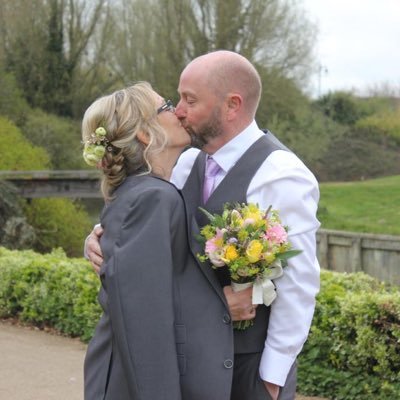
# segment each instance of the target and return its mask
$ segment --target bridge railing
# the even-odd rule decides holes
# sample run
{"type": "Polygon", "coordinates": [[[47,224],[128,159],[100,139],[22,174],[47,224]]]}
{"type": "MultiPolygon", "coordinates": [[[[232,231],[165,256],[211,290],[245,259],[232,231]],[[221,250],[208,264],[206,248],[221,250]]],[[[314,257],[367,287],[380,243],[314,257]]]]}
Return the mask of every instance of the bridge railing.
{"type": "Polygon", "coordinates": [[[98,170],[40,170],[35,171],[0,171],[0,180],[5,180],[13,184],[16,188],[19,195],[25,198],[56,197],[85,198],[101,198],[100,187],[100,174],[98,170]]]}
{"type": "MultiPolygon", "coordinates": [[[[318,257],[321,267],[341,272],[351,272],[362,271],[381,280],[400,285],[400,237],[394,236],[357,233],[320,229],[317,235],[318,249],[318,257]]],[[[20,195],[26,198],[51,197],[94,198],[101,198],[99,184],[100,173],[96,170],[65,170],[63,171],[0,171],[0,179],[9,181],[16,187],[20,195]]]]}

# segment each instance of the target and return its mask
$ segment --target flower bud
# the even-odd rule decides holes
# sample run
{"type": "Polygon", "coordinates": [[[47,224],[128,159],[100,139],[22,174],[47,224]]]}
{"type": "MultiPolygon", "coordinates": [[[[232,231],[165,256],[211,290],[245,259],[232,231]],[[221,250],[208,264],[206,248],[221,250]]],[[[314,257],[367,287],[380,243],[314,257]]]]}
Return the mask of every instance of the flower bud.
{"type": "Polygon", "coordinates": [[[101,137],[101,136],[105,136],[107,133],[104,127],[98,127],[95,131],[96,136],[101,137]]]}
{"type": "Polygon", "coordinates": [[[94,147],[93,152],[99,159],[103,157],[105,153],[105,147],[101,145],[99,145],[94,147]]]}

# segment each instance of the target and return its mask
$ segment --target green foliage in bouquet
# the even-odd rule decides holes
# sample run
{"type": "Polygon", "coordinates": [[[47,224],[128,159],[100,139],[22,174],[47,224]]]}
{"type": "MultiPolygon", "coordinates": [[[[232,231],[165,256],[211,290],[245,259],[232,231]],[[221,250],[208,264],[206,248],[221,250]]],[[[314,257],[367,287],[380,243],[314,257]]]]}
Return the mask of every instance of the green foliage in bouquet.
{"type": "Polygon", "coordinates": [[[315,314],[309,338],[299,358],[299,375],[298,386],[301,394],[316,395],[339,400],[352,400],[361,399],[365,400],[394,399],[400,398],[400,291],[396,287],[390,288],[371,277],[362,273],[348,274],[322,271],[321,282],[321,291],[318,296],[315,314]]]}
{"type": "Polygon", "coordinates": [[[49,254],[43,255],[30,251],[13,251],[0,247],[0,318],[16,317],[22,321],[41,327],[50,327],[72,337],[79,337],[84,341],[88,341],[92,336],[101,313],[97,298],[100,281],[86,260],[75,258],[67,258],[64,252],[59,249],[49,254]]]}

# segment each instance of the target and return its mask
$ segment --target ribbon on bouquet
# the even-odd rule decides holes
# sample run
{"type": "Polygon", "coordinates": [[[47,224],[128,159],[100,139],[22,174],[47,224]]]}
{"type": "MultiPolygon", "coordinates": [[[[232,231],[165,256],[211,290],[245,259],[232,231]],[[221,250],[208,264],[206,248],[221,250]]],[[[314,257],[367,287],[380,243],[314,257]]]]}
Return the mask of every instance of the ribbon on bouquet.
{"type": "Polygon", "coordinates": [[[268,306],[274,301],[277,295],[276,294],[275,286],[272,280],[278,278],[283,275],[283,269],[280,261],[278,260],[273,263],[263,274],[262,276],[257,278],[253,284],[253,288],[252,299],[253,304],[264,304],[268,306]]]}
{"type": "Polygon", "coordinates": [[[237,292],[245,289],[252,286],[253,287],[252,296],[252,304],[264,304],[268,306],[275,300],[276,296],[275,286],[272,281],[272,279],[276,279],[283,275],[283,269],[280,261],[278,260],[273,263],[264,273],[253,282],[243,283],[238,283],[232,282],[232,287],[233,291],[237,292]]]}

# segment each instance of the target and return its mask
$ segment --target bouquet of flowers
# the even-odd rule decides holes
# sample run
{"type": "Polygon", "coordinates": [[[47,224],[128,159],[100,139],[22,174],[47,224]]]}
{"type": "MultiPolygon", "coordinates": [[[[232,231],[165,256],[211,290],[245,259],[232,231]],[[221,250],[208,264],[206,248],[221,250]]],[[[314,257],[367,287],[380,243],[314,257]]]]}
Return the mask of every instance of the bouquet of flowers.
{"type": "MultiPolygon", "coordinates": [[[[224,206],[222,215],[212,214],[201,208],[211,222],[201,229],[199,239],[205,243],[204,254],[197,256],[202,262],[209,260],[214,269],[227,266],[230,275],[233,291],[239,291],[253,285],[253,293],[252,300],[253,304],[264,304],[269,306],[276,297],[275,287],[271,280],[278,278],[283,274],[283,267],[287,265],[287,259],[299,254],[302,250],[293,250],[288,239],[288,227],[282,225],[278,210],[274,210],[271,206],[265,211],[261,210],[256,204],[237,204],[232,205],[228,203],[224,206]]],[[[252,325],[254,321],[236,321],[233,326],[238,329],[244,329],[252,325]]]]}

